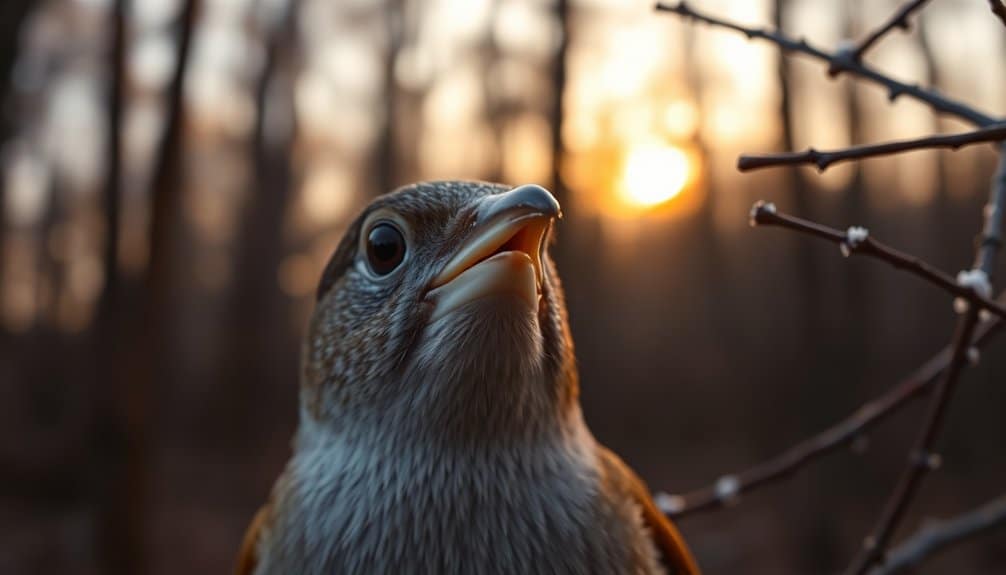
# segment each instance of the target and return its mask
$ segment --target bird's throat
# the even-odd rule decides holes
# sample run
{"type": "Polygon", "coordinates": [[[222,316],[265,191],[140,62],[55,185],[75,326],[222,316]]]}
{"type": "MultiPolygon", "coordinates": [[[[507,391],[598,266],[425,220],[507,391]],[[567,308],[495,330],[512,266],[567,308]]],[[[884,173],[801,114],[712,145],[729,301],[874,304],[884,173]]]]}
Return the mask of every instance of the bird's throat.
{"type": "MultiPolygon", "coordinates": [[[[450,282],[431,291],[428,295],[434,306],[430,321],[437,321],[469,303],[486,298],[515,298],[526,304],[527,311],[537,313],[540,296],[537,284],[536,269],[530,257],[524,251],[504,251],[486,259],[465,270],[450,282]]],[[[517,309],[518,314],[524,310],[517,309]]]]}

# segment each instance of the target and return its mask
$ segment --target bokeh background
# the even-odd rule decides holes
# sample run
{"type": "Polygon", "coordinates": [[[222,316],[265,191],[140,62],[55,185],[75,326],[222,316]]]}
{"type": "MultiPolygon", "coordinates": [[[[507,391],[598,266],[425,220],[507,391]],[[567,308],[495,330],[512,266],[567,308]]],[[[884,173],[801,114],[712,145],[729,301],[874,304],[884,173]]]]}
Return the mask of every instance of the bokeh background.
{"type": "MultiPolygon", "coordinates": [[[[944,293],[872,261],[842,258],[836,247],[774,229],[751,230],[746,213],[756,198],[843,229],[852,223],[951,272],[968,267],[996,154],[990,145],[951,152],[921,152],[835,167],[822,176],[810,169],[735,172],[737,153],[845,145],[966,128],[903,97],[892,106],[881,89],[845,79],[830,80],[817,62],[781,58],[773,47],[655,13],[647,0],[3,0],[0,14],[0,573],[220,573],[229,569],[243,530],[287,458],[296,419],[298,350],[320,271],[354,213],[383,191],[414,180],[472,178],[547,185],[565,205],[555,250],[565,284],[581,370],[583,407],[595,434],[632,464],[655,490],[686,491],[766,458],[844,416],[891,385],[948,342],[955,316],[944,293]]],[[[922,411],[914,406],[865,440],[727,508],[687,518],[680,525],[708,573],[828,573],[840,569],[860,542],[895,479],[922,411]]],[[[867,59],[901,79],[933,85],[994,115],[1006,109],[1006,32],[979,0],[937,0],[923,12],[913,32],[891,34],[867,59]]],[[[1006,365],[998,342],[965,377],[943,441],[944,467],[926,483],[903,532],[992,498],[1006,483],[1006,365]]],[[[828,49],[863,34],[896,10],[889,0],[705,0],[698,7],[750,24],[777,24],[828,49]]],[[[998,573],[1006,569],[1006,540],[1000,531],[929,562],[924,573],[998,573]]]]}

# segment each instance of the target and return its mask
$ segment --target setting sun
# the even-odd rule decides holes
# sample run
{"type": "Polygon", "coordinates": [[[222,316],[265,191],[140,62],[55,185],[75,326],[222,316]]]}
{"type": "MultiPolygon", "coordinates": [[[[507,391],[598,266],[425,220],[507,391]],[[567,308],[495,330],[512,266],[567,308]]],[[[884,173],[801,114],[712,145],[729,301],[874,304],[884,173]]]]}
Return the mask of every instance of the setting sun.
{"type": "Polygon", "coordinates": [[[631,150],[626,157],[620,183],[620,195],[626,203],[640,207],[652,207],[668,201],[680,194],[685,187],[691,174],[689,157],[683,150],[672,146],[647,146],[631,150]]]}

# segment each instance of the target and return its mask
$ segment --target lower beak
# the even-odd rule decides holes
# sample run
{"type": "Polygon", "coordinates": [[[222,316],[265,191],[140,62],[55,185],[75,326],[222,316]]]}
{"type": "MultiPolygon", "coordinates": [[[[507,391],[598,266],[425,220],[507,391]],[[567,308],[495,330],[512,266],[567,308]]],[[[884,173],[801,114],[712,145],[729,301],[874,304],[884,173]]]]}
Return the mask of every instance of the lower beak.
{"type": "Polygon", "coordinates": [[[561,216],[559,204],[549,192],[540,186],[525,185],[503,193],[484,198],[478,209],[474,231],[431,283],[427,296],[434,304],[432,321],[465,304],[488,296],[508,294],[518,297],[534,310],[538,309],[544,272],[542,262],[545,238],[553,220],[561,216]]]}

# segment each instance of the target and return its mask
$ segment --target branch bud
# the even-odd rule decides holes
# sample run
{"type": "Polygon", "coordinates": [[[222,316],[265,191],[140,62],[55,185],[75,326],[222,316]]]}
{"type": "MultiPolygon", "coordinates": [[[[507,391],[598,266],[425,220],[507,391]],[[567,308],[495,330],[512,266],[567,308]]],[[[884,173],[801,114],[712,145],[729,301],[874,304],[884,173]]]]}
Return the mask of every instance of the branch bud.
{"type": "Polygon", "coordinates": [[[751,208],[749,218],[749,225],[752,227],[756,227],[760,223],[759,219],[762,214],[775,214],[777,211],[776,207],[773,203],[762,200],[758,200],[751,208]]]}

